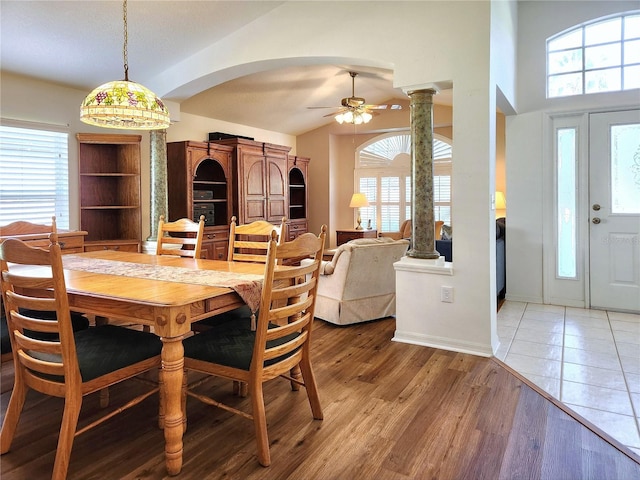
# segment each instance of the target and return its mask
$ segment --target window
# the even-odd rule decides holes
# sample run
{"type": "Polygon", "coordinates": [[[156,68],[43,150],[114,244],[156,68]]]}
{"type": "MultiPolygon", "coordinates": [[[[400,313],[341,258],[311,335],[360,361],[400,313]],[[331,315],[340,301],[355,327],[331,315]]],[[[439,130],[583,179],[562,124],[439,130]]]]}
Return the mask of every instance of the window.
{"type": "Polygon", "coordinates": [[[7,126],[2,125],[0,129],[0,224],[4,225],[19,220],[42,224],[50,224],[52,216],[56,216],[57,226],[62,229],[69,229],[68,149],[68,133],[7,126]]]}
{"type": "MultiPolygon", "coordinates": [[[[407,133],[399,135],[394,133],[376,139],[371,143],[362,147],[358,153],[355,177],[355,188],[366,195],[371,206],[359,209],[364,226],[370,221],[372,227],[380,231],[398,231],[402,222],[411,217],[412,186],[411,177],[411,136],[407,133]]],[[[434,211],[435,219],[451,224],[451,159],[452,147],[448,143],[434,138],[434,211]]]]}
{"type": "Polygon", "coordinates": [[[597,20],[559,34],[547,40],[547,98],[561,97],[575,95],[626,90],[640,88],[640,13],[635,12],[627,15],[597,20]]]}
{"type": "Polygon", "coordinates": [[[575,279],[577,275],[577,253],[576,220],[577,188],[576,184],[577,142],[577,128],[573,127],[557,128],[555,137],[556,150],[555,154],[557,167],[556,198],[557,237],[556,241],[557,251],[556,274],[559,278],[568,278],[575,279]]]}

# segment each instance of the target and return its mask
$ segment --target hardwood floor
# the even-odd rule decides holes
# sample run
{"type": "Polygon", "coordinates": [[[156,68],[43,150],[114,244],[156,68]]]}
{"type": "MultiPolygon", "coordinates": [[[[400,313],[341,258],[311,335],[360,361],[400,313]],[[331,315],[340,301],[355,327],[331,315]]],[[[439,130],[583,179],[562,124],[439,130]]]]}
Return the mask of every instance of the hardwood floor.
{"type": "MultiPolygon", "coordinates": [[[[272,463],[267,469],[258,465],[251,421],[190,399],[187,407],[188,429],[184,437],[184,466],[178,478],[189,479],[385,479],[613,479],[640,479],[640,458],[600,432],[592,430],[572,417],[547,395],[529,386],[525,381],[498,360],[392,342],[395,319],[340,328],[317,320],[313,344],[314,364],[324,410],[324,421],[314,421],[304,392],[292,392],[286,380],[275,380],[266,384],[265,395],[272,463]]],[[[165,479],[163,432],[157,428],[157,399],[152,398],[75,439],[69,470],[69,479],[165,479]]],[[[30,392],[11,451],[0,458],[2,480],[50,478],[63,402],[30,392]]],[[[248,407],[249,400],[231,396],[231,382],[216,379],[200,387],[240,406],[248,407]]],[[[112,406],[124,401],[138,386],[136,382],[110,387],[112,406]]],[[[97,396],[85,400],[80,422],[88,422],[99,408],[97,396]]],[[[2,364],[2,386],[11,379],[11,364],[2,364]]],[[[2,416],[6,409],[10,392],[0,395],[2,416]]]]}

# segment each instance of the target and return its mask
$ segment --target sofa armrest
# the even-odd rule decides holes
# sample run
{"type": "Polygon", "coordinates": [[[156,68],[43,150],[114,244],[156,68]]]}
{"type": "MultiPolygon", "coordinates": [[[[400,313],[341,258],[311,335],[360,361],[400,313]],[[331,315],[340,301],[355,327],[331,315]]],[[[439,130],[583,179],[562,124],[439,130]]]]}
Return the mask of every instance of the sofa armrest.
{"type": "MultiPolygon", "coordinates": [[[[333,264],[332,266],[332,261],[323,261],[325,260],[321,261],[320,270],[320,275],[329,275],[333,273],[334,269],[333,264]]],[[[311,264],[312,262],[313,264],[313,259],[302,259],[301,262],[300,262],[302,266],[306,266],[311,264]]]]}

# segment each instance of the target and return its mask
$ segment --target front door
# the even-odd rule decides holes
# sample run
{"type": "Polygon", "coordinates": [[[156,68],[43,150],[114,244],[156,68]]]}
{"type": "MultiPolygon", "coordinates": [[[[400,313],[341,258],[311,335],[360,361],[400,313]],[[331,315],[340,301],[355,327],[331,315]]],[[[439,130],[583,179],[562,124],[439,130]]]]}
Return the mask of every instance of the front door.
{"type": "Polygon", "coordinates": [[[640,110],[590,114],[589,148],[590,248],[590,307],[614,310],[640,312],[640,110]]]}

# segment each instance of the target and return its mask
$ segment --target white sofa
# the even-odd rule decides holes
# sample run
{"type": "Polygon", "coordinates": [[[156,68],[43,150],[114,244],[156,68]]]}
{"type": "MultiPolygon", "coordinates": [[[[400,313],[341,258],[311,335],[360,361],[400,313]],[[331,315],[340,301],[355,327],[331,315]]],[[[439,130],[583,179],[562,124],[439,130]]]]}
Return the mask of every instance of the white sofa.
{"type": "Polygon", "coordinates": [[[338,247],[331,261],[323,262],[320,273],[315,310],[315,317],[340,325],[344,325],[382,318],[395,314],[396,289],[394,264],[404,256],[409,246],[409,240],[394,240],[389,238],[353,240],[338,247]]]}

